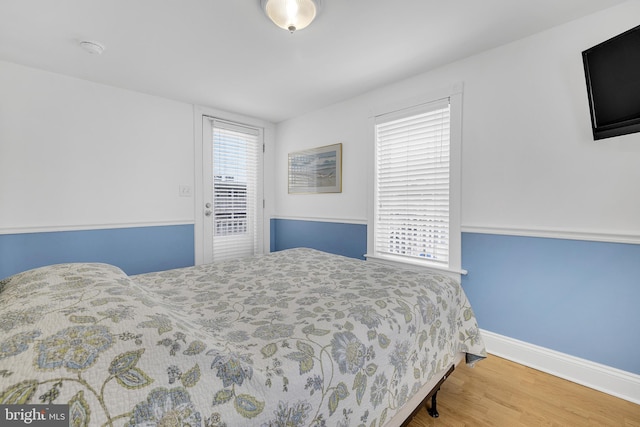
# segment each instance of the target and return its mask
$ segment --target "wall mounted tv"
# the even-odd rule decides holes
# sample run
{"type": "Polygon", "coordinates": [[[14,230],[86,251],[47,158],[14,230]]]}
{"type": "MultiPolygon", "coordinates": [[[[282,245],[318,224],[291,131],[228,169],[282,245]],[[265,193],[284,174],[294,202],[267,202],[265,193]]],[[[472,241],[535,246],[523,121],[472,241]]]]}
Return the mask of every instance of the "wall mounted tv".
{"type": "Polygon", "coordinates": [[[617,136],[636,132],[640,132],[640,25],[582,52],[585,73],[590,107],[593,136],[595,140],[617,136]]]}

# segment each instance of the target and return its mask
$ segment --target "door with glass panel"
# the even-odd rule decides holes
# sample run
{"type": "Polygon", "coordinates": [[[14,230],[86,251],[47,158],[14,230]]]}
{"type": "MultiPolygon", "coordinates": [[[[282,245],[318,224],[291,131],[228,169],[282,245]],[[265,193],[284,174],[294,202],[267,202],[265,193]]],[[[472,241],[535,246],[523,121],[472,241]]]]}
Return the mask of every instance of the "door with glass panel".
{"type": "Polygon", "coordinates": [[[204,263],[254,255],[262,251],[262,168],[263,134],[262,129],[212,118],[205,117],[203,121],[203,187],[204,193],[203,220],[203,259],[204,263]]]}

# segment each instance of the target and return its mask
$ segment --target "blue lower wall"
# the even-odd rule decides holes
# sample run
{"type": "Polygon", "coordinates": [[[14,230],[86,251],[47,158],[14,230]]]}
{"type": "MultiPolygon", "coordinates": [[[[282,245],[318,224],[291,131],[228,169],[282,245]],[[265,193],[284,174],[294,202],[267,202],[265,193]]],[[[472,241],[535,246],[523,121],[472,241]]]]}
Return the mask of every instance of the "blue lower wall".
{"type": "MultiPolygon", "coordinates": [[[[462,233],[462,264],[469,274],[462,277],[462,284],[472,304],[481,328],[509,337],[640,375],[640,341],[637,336],[640,324],[640,245],[471,233],[462,233]]],[[[358,258],[366,252],[366,226],[360,225],[309,221],[276,219],[271,221],[271,249],[276,250],[304,246],[358,258]]]]}
{"type": "MultiPolygon", "coordinates": [[[[506,336],[640,375],[638,328],[640,323],[640,245],[471,233],[462,233],[462,263],[469,273],[461,281],[473,306],[481,328],[506,336]]],[[[43,265],[67,262],[103,262],[113,264],[132,274],[194,265],[194,225],[178,225],[97,230],[0,235],[0,278],[43,265]]],[[[310,221],[272,219],[271,224],[271,251],[303,246],[360,259],[366,251],[366,225],[310,221]]]]}
{"type": "Polygon", "coordinates": [[[157,226],[92,230],[11,234],[0,235],[0,279],[16,273],[45,265],[70,262],[99,262],[112,264],[118,266],[128,274],[136,274],[194,265],[194,225],[172,225],[170,226],[157,226]]]}
{"type": "Polygon", "coordinates": [[[463,285],[483,329],[640,375],[640,308],[640,245],[557,239],[464,233],[462,240],[463,267],[470,272],[463,279],[463,285]]]}
{"type": "Polygon", "coordinates": [[[279,219],[271,219],[271,251],[277,251],[297,247],[306,247],[355,258],[363,259],[367,249],[366,243],[367,235],[367,225],[316,221],[306,221],[279,219]]]}

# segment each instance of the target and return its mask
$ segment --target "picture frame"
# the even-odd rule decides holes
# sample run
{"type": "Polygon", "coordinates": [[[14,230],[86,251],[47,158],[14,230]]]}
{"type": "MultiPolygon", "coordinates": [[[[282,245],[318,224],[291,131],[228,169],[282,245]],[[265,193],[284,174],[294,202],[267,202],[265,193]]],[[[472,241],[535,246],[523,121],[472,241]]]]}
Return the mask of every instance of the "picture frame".
{"type": "Polygon", "coordinates": [[[329,145],[301,151],[288,153],[288,194],[342,193],[342,142],[337,144],[329,145]]]}

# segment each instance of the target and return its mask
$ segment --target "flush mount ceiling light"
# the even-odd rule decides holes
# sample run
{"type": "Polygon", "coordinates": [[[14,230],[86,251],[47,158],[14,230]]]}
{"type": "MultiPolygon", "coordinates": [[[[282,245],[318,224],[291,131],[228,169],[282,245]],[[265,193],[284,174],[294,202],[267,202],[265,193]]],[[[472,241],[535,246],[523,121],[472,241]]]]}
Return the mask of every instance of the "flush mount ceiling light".
{"type": "Polygon", "coordinates": [[[305,28],[312,23],[316,16],[321,5],[321,0],[261,0],[261,4],[263,9],[269,18],[279,27],[289,31],[292,33],[305,28]]]}
{"type": "Polygon", "coordinates": [[[102,54],[105,48],[103,45],[97,42],[93,41],[80,41],[79,43],[80,47],[84,49],[87,53],[98,55],[102,54]]]}

